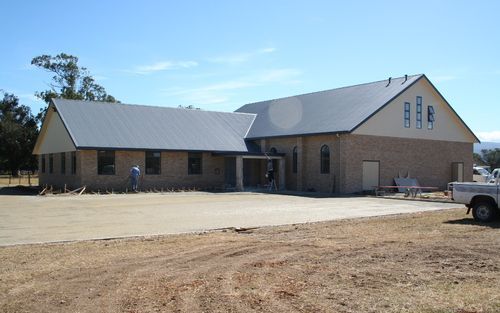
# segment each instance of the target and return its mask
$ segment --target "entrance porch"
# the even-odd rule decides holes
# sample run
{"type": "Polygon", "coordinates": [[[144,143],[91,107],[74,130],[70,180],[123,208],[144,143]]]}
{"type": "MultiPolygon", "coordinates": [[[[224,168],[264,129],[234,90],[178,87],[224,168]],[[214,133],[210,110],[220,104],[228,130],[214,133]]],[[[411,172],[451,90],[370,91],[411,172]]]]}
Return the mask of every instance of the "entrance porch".
{"type": "Polygon", "coordinates": [[[276,185],[279,190],[285,190],[286,175],[285,168],[285,161],[284,154],[275,154],[271,155],[267,154],[246,154],[242,155],[222,154],[217,154],[225,157],[225,167],[224,171],[225,179],[225,185],[234,188],[238,191],[243,191],[247,188],[254,187],[256,188],[265,186],[269,183],[266,177],[267,169],[267,163],[270,159],[273,163],[273,167],[276,185]]]}

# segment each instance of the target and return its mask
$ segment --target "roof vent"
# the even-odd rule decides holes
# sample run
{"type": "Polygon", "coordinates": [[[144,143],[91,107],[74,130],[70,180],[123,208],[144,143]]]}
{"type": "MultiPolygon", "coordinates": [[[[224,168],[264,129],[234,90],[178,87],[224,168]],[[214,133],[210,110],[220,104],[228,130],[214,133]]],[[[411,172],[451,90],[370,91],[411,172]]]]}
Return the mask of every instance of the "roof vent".
{"type": "Polygon", "coordinates": [[[386,86],[387,87],[390,85],[391,81],[391,77],[389,77],[388,80],[388,82],[386,86]]]}
{"type": "Polygon", "coordinates": [[[408,75],[406,74],[405,73],[404,80],[402,83],[403,85],[408,79],[408,75]]]}

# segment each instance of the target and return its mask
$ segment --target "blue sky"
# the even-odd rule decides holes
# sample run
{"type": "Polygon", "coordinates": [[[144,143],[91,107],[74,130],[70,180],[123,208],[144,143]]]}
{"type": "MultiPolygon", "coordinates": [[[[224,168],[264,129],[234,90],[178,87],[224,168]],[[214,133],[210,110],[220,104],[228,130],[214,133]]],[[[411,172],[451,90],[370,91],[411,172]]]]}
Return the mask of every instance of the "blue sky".
{"type": "Polygon", "coordinates": [[[500,141],[500,123],[490,121],[500,117],[500,23],[500,1],[261,1],[49,1],[0,0],[2,48],[0,52],[0,89],[16,94],[36,112],[45,104],[33,98],[34,92],[46,89],[52,75],[30,65],[31,59],[38,55],[65,52],[79,57],[81,62],[107,91],[122,102],[169,106],[192,105],[206,110],[233,111],[245,103],[328,89],[411,74],[425,73],[475,133],[484,141],[500,141]]]}

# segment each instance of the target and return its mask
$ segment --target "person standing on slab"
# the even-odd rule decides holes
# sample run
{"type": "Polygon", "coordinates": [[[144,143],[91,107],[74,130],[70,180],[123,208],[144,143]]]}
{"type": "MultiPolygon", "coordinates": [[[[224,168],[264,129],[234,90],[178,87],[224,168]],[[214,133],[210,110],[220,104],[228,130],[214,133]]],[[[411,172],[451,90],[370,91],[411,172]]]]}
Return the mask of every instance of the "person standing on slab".
{"type": "Polygon", "coordinates": [[[131,188],[134,192],[138,192],[138,181],[141,174],[141,172],[138,164],[130,168],[130,172],[131,188]]]}

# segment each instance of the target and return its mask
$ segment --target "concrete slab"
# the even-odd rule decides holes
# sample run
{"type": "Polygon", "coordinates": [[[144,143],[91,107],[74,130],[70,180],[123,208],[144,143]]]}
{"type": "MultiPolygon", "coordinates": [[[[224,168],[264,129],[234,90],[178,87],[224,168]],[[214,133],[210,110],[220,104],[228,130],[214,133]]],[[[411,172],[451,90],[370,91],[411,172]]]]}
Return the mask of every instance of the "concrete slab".
{"type": "Polygon", "coordinates": [[[80,240],[146,235],[169,234],[200,231],[228,227],[249,227],[311,222],[348,218],[363,217],[461,207],[456,204],[393,200],[366,197],[326,198],[315,198],[285,195],[246,193],[233,193],[217,194],[198,192],[187,193],[108,195],[58,196],[0,196],[0,245],[5,245],[80,240]]]}

